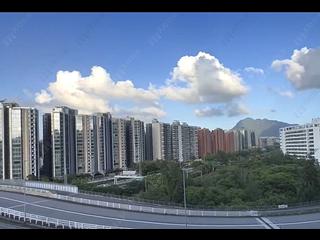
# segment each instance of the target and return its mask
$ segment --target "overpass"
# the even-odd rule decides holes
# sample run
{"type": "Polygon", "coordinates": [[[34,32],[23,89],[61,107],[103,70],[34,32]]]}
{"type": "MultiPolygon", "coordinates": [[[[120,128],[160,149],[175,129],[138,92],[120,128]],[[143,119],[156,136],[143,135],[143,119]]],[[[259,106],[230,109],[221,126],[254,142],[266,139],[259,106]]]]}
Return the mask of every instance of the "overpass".
{"type": "Polygon", "coordinates": [[[107,205],[102,205],[102,201],[98,200],[93,196],[76,193],[62,194],[58,194],[53,191],[17,186],[2,185],[0,192],[0,212],[2,216],[13,217],[17,219],[31,221],[44,224],[48,224],[53,227],[88,228],[137,228],[141,229],[150,228],[164,228],[168,229],[173,228],[225,228],[266,229],[291,228],[320,228],[320,213],[316,212],[301,214],[294,213],[290,215],[281,214],[283,210],[277,210],[281,215],[277,215],[264,216],[260,214],[250,214],[242,215],[232,214],[230,210],[228,214],[223,214],[216,211],[216,215],[210,215],[206,213],[203,215],[196,214],[189,211],[185,217],[184,209],[170,209],[173,211],[159,212],[157,208],[153,208],[145,206],[139,206],[132,202],[131,204],[121,203],[108,199],[107,205]],[[64,196],[60,199],[54,197],[55,195],[64,196]],[[82,199],[82,203],[74,201],[77,199],[82,199]],[[96,205],[99,201],[101,205],[96,205]]]}

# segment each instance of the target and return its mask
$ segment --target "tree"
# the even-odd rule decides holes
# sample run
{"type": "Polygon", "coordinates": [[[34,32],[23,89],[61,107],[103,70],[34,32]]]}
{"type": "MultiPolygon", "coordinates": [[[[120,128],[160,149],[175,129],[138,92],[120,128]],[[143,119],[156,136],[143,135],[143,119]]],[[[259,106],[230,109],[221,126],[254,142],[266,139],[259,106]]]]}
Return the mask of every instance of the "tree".
{"type": "Polygon", "coordinates": [[[162,168],[161,171],[161,175],[164,187],[167,195],[170,201],[182,202],[183,196],[183,187],[182,176],[182,171],[177,163],[172,161],[168,161],[162,168]]]}
{"type": "Polygon", "coordinates": [[[317,199],[319,199],[320,191],[319,167],[319,165],[317,161],[313,158],[311,158],[311,159],[303,161],[302,176],[302,182],[300,192],[300,199],[303,201],[311,201],[317,199]]]}
{"type": "Polygon", "coordinates": [[[34,181],[38,180],[37,177],[32,174],[30,174],[27,176],[27,180],[34,181]]]}

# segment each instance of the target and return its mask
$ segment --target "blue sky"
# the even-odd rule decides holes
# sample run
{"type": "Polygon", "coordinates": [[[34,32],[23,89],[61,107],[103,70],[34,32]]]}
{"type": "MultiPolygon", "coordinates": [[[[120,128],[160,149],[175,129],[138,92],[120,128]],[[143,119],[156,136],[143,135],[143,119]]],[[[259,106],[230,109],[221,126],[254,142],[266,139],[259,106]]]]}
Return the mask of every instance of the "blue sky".
{"type": "MultiPolygon", "coordinates": [[[[103,101],[108,103],[100,105],[99,109],[111,109],[114,114],[131,114],[137,117],[149,119],[155,116],[166,122],[171,122],[176,119],[195,125],[212,129],[218,127],[227,129],[232,127],[241,119],[246,117],[274,119],[291,123],[301,123],[310,122],[312,118],[319,117],[320,88],[320,59],[311,65],[309,59],[317,59],[320,39],[320,14],[238,13],[152,13],[60,14],[49,13],[45,14],[33,13],[16,14],[4,13],[0,15],[0,67],[1,81],[0,96],[9,100],[17,101],[22,105],[38,106],[43,112],[57,104],[70,104],[65,96],[75,91],[66,88],[73,86],[60,82],[53,91],[48,84],[56,82],[58,71],[79,71],[82,77],[90,76],[92,67],[99,66],[109,73],[113,82],[129,80],[135,86],[132,94],[123,87],[112,90],[106,85],[106,92],[99,92],[98,88],[89,93],[82,89],[75,99],[82,98],[87,104],[85,111],[95,111],[99,107],[92,109],[89,103],[93,97],[99,96],[91,105],[96,106],[103,101]],[[188,97],[178,100],[161,89],[167,86],[166,81],[173,78],[171,74],[182,57],[189,56],[191,61],[195,61],[194,66],[201,66],[199,52],[205,53],[204,58],[214,65],[217,59],[223,66],[220,70],[230,69],[232,78],[241,77],[241,83],[247,90],[220,101],[210,100],[196,100],[190,103],[188,97]],[[292,57],[294,49],[300,52],[298,63],[306,70],[298,79],[294,74],[290,77],[286,73],[298,71],[292,57]],[[136,102],[134,97],[143,94],[135,89],[142,89],[151,94],[149,87],[150,82],[156,89],[152,96],[157,95],[157,99],[142,96],[141,101],[136,102]],[[195,110],[212,109],[220,109],[224,114],[209,113],[205,116],[196,115],[195,110]],[[274,60],[286,60],[279,63],[282,70],[278,71],[271,66],[274,60]],[[239,111],[231,117],[227,110],[235,106],[239,111]],[[249,67],[260,70],[255,72],[244,69],[249,67]],[[41,101],[35,97],[42,94],[41,101]],[[300,50],[305,47],[308,51],[300,50]]],[[[204,72],[196,72],[194,76],[202,76],[196,79],[182,72],[182,67],[178,72],[185,77],[186,81],[176,79],[175,86],[185,87],[191,82],[199,86],[208,79],[204,72]]],[[[61,81],[69,81],[66,73],[61,77],[61,81]]],[[[213,79],[213,85],[225,79],[213,79]]]]}

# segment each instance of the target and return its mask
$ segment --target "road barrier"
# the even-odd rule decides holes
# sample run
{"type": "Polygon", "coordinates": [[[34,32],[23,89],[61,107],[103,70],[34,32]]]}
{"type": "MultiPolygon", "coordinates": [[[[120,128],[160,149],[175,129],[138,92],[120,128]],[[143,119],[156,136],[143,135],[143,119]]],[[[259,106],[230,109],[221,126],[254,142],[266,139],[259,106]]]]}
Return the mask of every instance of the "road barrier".
{"type": "MultiPolygon", "coordinates": [[[[149,213],[154,213],[167,215],[194,216],[200,216],[233,217],[250,217],[271,216],[290,215],[307,213],[320,212],[320,205],[314,206],[307,206],[301,207],[280,209],[248,210],[244,211],[226,210],[216,210],[194,209],[187,209],[170,207],[158,206],[145,206],[127,203],[120,203],[108,201],[103,201],[86,198],[82,198],[73,196],[62,195],[57,193],[53,193],[47,190],[32,188],[26,188],[26,194],[30,194],[40,196],[66,201],[95,206],[131,211],[149,213]]],[[[23,192],[24,187],[18,186],[0,185],[0,190],[9,191],[19,192],[23,192]]]]}
{"type": "Polygon", "coordinates": [[[26,194],[39,196],[53,198],[54,196],[55,195],[51,192],[47,190],[31,188],[28,188],[20,186],[2,185],[0,185],[0,190],[5,191],[17,192],[22,193],[26,193],[26,194]]]}
{"type": "Polygon", "coordinates": [[[131,204],[102,201],[84,198],[78,198],[78,197],[62,195],[58,194],[54,194],[54,198],[65,201],[69,201],[77,203],[97,206],[102,207],[112,208],[124,210],[128,211],[132,211],[148,213],[155,213],[167,215],[178,215],[185,216],[183,215],[192,216],[222,216],[237,217],[242,216],[240,217],[251,216],[257,216],[259,215],[257,211],[213,211],[195,210],[191,210],[187,209],[186,212],[184,209],[164,208],[158,207],[142,206],[131,204]]]}
{"type": "Polygon", "coordinates": [[[22,186],[24,186],[33,188],[50,190],[66,192],[73,193],[78,193],[78,187],[73,185],[69,185],[54,183],[45,182],[35,181],[14,180],[13,180],[0,180],[0,184],[3,185],[22,186]]]}
{"type": "Polygon", "coordinates": [[[83,229],[122,229],[122,227],[109,226],[85,223],[73,221],[54,218],[34,214],[26,213],[7,208],[0,207],[0,215],[4,217],[29,223],[34,224],[40,225],[46,227],[54,228],[83,229]]]}

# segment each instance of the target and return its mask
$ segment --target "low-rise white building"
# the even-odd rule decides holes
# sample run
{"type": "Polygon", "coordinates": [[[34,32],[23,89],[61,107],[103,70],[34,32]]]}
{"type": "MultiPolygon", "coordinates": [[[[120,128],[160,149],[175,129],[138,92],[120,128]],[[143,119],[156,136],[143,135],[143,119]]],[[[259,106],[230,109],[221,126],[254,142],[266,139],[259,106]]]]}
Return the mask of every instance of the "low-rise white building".
{"type": "Polygon", "coordinates": [[[320,118],[312,119],[312,123],[301,125],[290,126],[282,128],[280,128],[280,148],[284,154],[293,155],[297,156],[299,158],[308,158],[313,157],[320,162],[320,118]]]}

